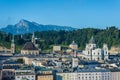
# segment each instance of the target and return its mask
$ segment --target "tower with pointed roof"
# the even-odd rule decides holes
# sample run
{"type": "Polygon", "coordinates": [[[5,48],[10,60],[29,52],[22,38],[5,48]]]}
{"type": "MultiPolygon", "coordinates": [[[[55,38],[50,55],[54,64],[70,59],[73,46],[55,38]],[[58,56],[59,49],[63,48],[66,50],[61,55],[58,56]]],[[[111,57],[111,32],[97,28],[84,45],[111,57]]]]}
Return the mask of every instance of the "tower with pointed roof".
{"type": "Polygon", "coordinates": [[[33,44],[36,44],[34,32],[33,32],[32,36],[32,40],[31,40],[33,44]]]}
{"type": "Polygon", "coordinates": [[[11,45],[11,53],[15,53],[15,46],[14,35],[12,36],[11,45]]]}
{"type": "Polygon", "coordinates": [[[95,42],[93,35],[89,41],[89,43],[94,44],[95,42]]]}
{"type": "Polygon", "coordinates": [[[92,36],[90,40],[89,41],[89,42],[86,46],[86,50],[90,50],[91,52],[91,50],[96,48],[96,45],[94,37],[92,36]]]}
{"type": "MultiPolygon", "coordinates": [[[[39,48],[39,44],[37,44],[34,32],[33,31],[32,39],[33,40],[31,40],[34,45],[38,48],[39,48]]],[[[41,50],[41,49],[40,48],[40,50],[41,50]]]]}

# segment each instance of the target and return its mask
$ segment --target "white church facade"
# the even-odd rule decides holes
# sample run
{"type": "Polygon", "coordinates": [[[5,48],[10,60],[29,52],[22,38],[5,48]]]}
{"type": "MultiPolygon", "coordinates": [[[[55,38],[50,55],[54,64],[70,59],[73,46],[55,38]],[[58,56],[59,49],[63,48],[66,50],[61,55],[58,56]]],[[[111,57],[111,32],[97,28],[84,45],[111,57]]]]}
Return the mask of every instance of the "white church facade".
{"type": "Polygon", "coordinates": [[[97,44],[96,46],[95,41],[93,37],[89,40],[89,42],[90,43],[86,44],[85,50],[83,50],[82,54],[83,52],[82,57],[85,59],[89,60],[102,61],[110,59],[109,58],[108,48],[107,44],[103,44],[103,48],[102,49],[97,47],[97,44]]]}

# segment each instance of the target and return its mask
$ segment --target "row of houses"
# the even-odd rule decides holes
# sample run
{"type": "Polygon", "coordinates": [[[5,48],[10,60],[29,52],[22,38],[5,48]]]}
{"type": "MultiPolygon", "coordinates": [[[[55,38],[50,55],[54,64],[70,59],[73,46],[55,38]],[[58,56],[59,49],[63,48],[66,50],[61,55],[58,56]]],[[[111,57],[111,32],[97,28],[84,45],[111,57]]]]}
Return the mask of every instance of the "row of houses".
{"type": "Polygon", "coordinates": [[[45,70],[40,70],[36,72],[34,69],[24,68],[25,69],[21,68],[23,69],[6,69],[0,70],[0,78],[1,78],[0,80],[119,80],[120,78],[120,71],[115,71],[103,69],[97,69],[99,70],[95,69],[87,70],[86,69],[84,70],[80,70],[73,72],[56,72],[55,75],[53,70],[43,69],[45,70]]]}

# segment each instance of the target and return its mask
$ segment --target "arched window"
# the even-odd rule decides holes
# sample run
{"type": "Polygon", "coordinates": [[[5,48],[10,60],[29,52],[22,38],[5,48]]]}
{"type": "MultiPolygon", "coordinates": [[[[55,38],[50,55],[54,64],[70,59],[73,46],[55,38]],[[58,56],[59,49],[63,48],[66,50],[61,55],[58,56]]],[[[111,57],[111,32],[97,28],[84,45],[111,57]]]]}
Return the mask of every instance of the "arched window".
{"type": "Polygon", "coordinates": [[[100,55],[99,51],[98,54],[99,55],[100,55]]]}
{"type": "Polygon", "coordinates": [[[108,54],[106,50],[106,56],[108,54]]]}

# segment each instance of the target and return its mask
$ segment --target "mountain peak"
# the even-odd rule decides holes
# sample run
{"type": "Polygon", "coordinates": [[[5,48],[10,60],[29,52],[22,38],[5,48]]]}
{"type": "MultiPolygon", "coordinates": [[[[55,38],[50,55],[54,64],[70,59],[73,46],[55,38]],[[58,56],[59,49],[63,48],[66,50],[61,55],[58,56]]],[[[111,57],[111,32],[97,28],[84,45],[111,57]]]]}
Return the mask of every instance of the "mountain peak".
{"type": "Polygon", "coordinates": [[[22,19],[18,22],[30,22],[28,20],[22,19]]]}
{"type": "Polygon", "coordinates": [[[64,26],[50,25],[44,25],[34,22],[28,21],[24,19],[21,19],[17,24],[10,26],[9,24],[7,27],[3,28],[0,29],[2,31],[4,31],[8,33],[17,34],[31,33],[37,31],[46,31],[53,30],[57,31],[62,30],[68,31],[75,30],[75,28],[64,26]]]}
{"type": "Polygon", "coordinates": [[[22,19],[15,25],[18,27],[28,27],[28,25],[30,22],[24,19],[22,19]]]}

